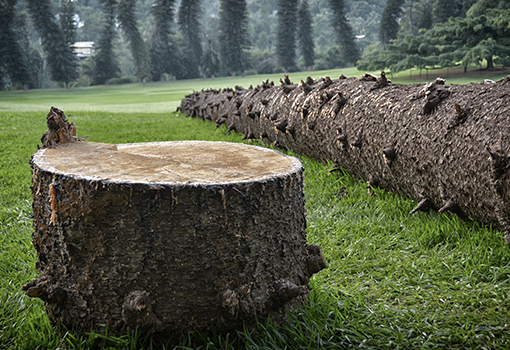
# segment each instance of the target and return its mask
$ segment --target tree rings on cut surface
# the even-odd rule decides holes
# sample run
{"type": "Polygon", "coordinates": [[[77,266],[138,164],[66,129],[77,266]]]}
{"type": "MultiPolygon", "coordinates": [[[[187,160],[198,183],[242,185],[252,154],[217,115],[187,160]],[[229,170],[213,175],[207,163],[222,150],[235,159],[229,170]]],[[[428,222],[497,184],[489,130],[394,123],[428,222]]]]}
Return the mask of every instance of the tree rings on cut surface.
{"type": "Polygon", "coordinates": [[[34,225],[33,241],[39,257],[37,265],[40,278],[24,286],[29,296],[43,298],[51,322],[88,331],[106,326],[115,334],[137,330],[166,341],[183,331],[223,331],[250,327],[269,316],[278,323],[285,320],[288,311],[302,305],[308,297],[310,276],[326,266],[320,247],[306,244],[303,169],[299,160],[265,148],[221,142],[185,141],[113,145],[84,142],[70,142],[39,150],[32,158],[34,225]]]}

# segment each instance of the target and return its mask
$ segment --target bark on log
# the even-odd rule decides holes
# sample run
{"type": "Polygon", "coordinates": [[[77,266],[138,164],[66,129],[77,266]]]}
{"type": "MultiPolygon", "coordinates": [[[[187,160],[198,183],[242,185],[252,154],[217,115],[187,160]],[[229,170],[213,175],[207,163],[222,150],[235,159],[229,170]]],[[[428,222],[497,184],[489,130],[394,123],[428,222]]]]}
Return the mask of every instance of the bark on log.
{"type": "MultiPolygon", "coordinates": [[[[114,334],[136,330],[165,341],[180,335],[182,331],[223,331],[234,328],[253,327],[257,321],[270,316],[276,322],[284,322],[288,311],[302,305],[307,299],[310,276],[326,266],[320,247],[306,244],[302,164],[296,159],[272,150],[240,144],[198,141],[113,145],[75,141],[71,136],[67,143],[53,142],[51,148],[40,149],[32,158],[34,227],[33,242],[39,258],[36,265],[41,277],[23,287],[29,296],[44,299],[51,322],[87,331],[107,325],[114,334]]],[[[51,115],[61,113],[64,125],[68,125],[61,111],[52,108],[51,115]]]]}
{"type": "Polygon", "coordinates": [[[442,212],[456,213],[463,218],[471,218],[483,224],[490,224],[504,232],[506,243],[510,242],[510,76],[497,82],[485,82],[481,84],[447,85],[439,78],[427,85],[415,84],[407,85],[393,84],[383,77],[377,78],[367,74],[359,79],[342,77],[332,80],[328,77],[315,81],[310,78],[296,85],[282,80],[279,87],[268,81],[256,87],[200,91],[187,96],[181,103],[180,110],[188,115],[213,121],[219,125],[226,124],[228,128],[245,134],[245,138],[261,138],[278,146],[284,147],[324,162],[330,160],[336,165],[362,177],[371,185],[380,187],[399,194],[409,196],[420,202],[414,211],[432,207],[442,212]]]}

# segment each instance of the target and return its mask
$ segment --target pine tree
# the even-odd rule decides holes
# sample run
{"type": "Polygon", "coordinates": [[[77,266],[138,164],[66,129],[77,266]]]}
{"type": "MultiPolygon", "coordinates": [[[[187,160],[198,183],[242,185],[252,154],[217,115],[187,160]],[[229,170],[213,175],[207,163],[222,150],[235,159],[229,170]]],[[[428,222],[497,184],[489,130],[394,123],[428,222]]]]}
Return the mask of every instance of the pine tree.
{"type": "Polygon", "coordinates": [[[28,8],[32,21],[41,38],[43,48],[45,52],[47,65],[49,66],[52,80],[59,82],[63,82],[67,86],[79,76],[77,71],[78,63],[72,48],[68,43],[62,29],[57,22],[51,10],[51,0],[27,0],[28,8]]]}
{"type": "Polygon", "coordinates": [[[205,75],[209,77],[214,77],[214,75],[218,74],[220,70],[220,62],[219,55],[212,40],[208,39],[205,49],[202,56],[201,61],[202,70],[205,75]]]}
{"type": "Polygon", "coordinates": [[[455,17],[459,16],[461,6],[457,0],[435,0],[432,8],[432,12],[433,18],[435,23],[442,23],[447,22],[450,17],[455,17]]]}
{"type": "Polygon", "coordinates": [[[154,0],[152,9],[152,13],[154,17],[154,28],[149,43],[149,52],[151,64],[151,73],[153,81],[159,81],[164,73],[175,75],[179,69],[177,50],[173,36],[172,25],[174,17],[174,10],[175,0],[154,0]]]}
{"type": "Polygon", "coordinates": [[[467,12],[467,17],[478,17],[484,15],[488,9],[498,9],[503,10],[510,9],[510,2],[507,0],[477,0],[471,7],[467,12]]]}
{"type": "Polygon", "coordinates": [[[400,28],[399,21],[402,15],[402,7],[405,0],[387,0],[386,5],[382,13],[381,18],[379,32],[379,38],[382,44],[388,44],[392,40],[396,39],[398,32],[400,28]]]}
{"type": "Polygon", "coordinates": [[[297,3],[293,0],[278,0],[278,22],[277,29],[276,52],[279,64],[281,66],[287,71],[295,71],[296,69],[295,59],[296,55],[296,41],[297,19],[297,3]]]}
{"type": "Polygon", "coordinates": [[[301,55],[303,56],[304,64],[306,68],[310,68],[314,65],[315,55],[315,46],[313,38],[313,34],[312,19],[309,8],[308,0],[302,0],[302,1],[298,10],[298,21],[297,40],[301,55]]]}
{"type": "Polygon", "coordinates": [[[427,3],[423,2],[420,2],[417,6],[417,26],[418,30],[423,29],[428,29],[432,28],[433,22],[433,18],[432,13],[428,7],[427,3]]]}
{"type": "Polygon", "coordinates": [[[200,61],[202,56],[201,31],[201,24],[199,20],[201,13],[201,0],[182,0],[178,12],[178,23],[184,40],[183,45],[182,54],[184,55],[183,64],[183,78],[197,78],[200,74],[200,61]]]}
{"type": "Polygon", "coordinates": [[[44,60],[39,49],[34,46],[29,37],[29,25],[30,21],[28,13],[25,11],[17,13],[14,19],[14,23],[13,27],[16,34],[16,41],[21,49],[22,60],[18,59],[18,65],[22,64],[27,66],[29,80],[28,84],[23,84],[23,88],[37,88],[41,87],[44,73],[44,60]]]}
{"type": "Polygon", "coordinates": [[[332,12],[331,24],[336,35],[337,41],[341,49],[342,59],[346,64],[355,64],[360,57],[360,53],[355,40],[356,40],[353,30],[345,15],[344,0],[329,0],[329,5],[332,12]]]}
{"type": "Polygon", "coordinates": [[[130,50],[134,60],[136,68],[136,77],[144,83],[150,73],[150,64],[149,55],[145,44],[139,31],[135,13],[136,7],[136,0],[120,0],[117,7],[118,17],[122,31],[130,45],[130,50]]]}
{"type": "Polygon", "coordinates": [[[75,13],[75,5],[73,0],[61,0],[61,9],[59,17],[60,26],[64,35],[66,41],[68,45],[73,46],[76,40],[76,25],[74,17],[75,13]]]}
{"type": "Polygon", "coordinates": [[[99,0],[102,4],[104,13],[104,20],[102,29],[96,48],[96,53],[93,59],[94,61],[94,65],[92,77],[92,84],[105,84],[110,79],[120,76],[120,70],[119,65],[113,50],[114,40],[116,35],[115,26],[115,18],[116,0],[99,0]]]}
{"type": "Polygon", "coordinates": [[[15,20],[17,15],[16,14],[15,7],[18,0],[6,0],[4,1],[0,1],[0,80],[3,80],[1,75],[5,75],[13,84],[19,83],[25,86],[30,80],[29,71],[27,63],[27,59],[23,54],[22,48],[18,42],[15,29],[17,24],[15,20]]]}
{"type": "Polygon", "coordinates": [[[221,0],[220,4],[219,19],[220,61],[221,59],[222,70],[228,74],[232,75],[236,73],[243,73],[246,68],[246,59],[244,50],[248,45],[248,40],[247,23],[248,19],[246,1],[244,0],[221,0]]]}

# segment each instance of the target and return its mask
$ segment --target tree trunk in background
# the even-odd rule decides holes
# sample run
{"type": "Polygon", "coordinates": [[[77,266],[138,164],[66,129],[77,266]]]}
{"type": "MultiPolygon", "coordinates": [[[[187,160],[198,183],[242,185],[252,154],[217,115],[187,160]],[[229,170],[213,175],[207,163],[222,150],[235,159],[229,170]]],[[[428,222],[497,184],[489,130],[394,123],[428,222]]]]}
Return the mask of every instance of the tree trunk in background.
{"type": "Polygon", "coordinates": [[[287,78],[281,81],[282,86],[275,86],[267,81],[256,88],[197,92],[186,97],[181,103],[180,110],[189,115],[214,121],[219,124],[225,123],[229,129],[244,133],[247,138],[262,138],[267,141],[324,162],[328,160],[365,179],[371,184],[405,196],[410,196],[421,203],[416,210],[434,207],[440,211],[459,214],[463,218],[471,218],[483,224],[491,224],[505,233],[506,242],[510,243],[510,179],[509,168],[510,146],[510,77],[489,84],[445,85],[443,79],[424,85],[413,84],[409,85],[392,84],[367,74],[359,79],[342,77],[333,81],[327,77],[318,81],[308,80],[299,84],[293,84],[287,78]]]}
{"type": "Polygon", "coordinates": [[[173,340],[184,331],[222,331],[255,327],[257,319],[262,322],[268,315],[277,323],[285,321],[288,311],[301,306],[308,297],[310,276],[326,266],[320,247],[306,244],[306,225],[303,190],[303,169],[299,160],[268,149],[240,144],[195,141],[116,145],[81,142],[60,143],[52,130],[69,130],[71,139],[75,129],[71,124],[59,129],[48,115],[49,132],[42,140],[52,140],[51,147],[39,150],[31,160],[33,171],[34,244],[39,258],[37,266],[41,278],[23,286],[29,296],[44,299],[51,322],[88,331],[92,328],[101,331],[105,324],[115,334],[136,330],[164,341],[173,340]]]}

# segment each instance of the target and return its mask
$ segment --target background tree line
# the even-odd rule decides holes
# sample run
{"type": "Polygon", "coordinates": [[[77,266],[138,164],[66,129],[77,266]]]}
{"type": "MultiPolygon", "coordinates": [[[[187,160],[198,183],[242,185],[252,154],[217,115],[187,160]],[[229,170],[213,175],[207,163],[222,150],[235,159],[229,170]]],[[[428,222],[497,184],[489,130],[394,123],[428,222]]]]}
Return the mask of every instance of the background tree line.
{"type": "Polygon", "coordinates": [[[494,69],[495,65],[510,66],[510,2],[499,0],[446,0],[424,1],[387,0],[387,4],[381,16],[378,42],[373,43],[366,49],[362,60],[357,63],[360,70],[371,70],[388,69],[392,72],[398,72],[411,68],[426,69],[459,66],[464,67],[465,72],[470,65],[485,66],[485,69],[494,69]]]}
{"type": "Polygon", "coordinates": [[[389,69],[393,72],[411,67],[422,68],[461,64],[466,67],[471,63],[506,64],[508,57],[508,24],[510,2],[497,0],[198,0],[0,0],[0,83],[3,88],[24,88],[49,87],[57,83],[63,86],[138,81],[152,81],[243,74],[280,72],[310,69],[326,69],[356,65],[362,70],[389,69]],[[72,46],[75,41],[94,41],[95,55],[84,62],[77,62],[72,46]]]}

